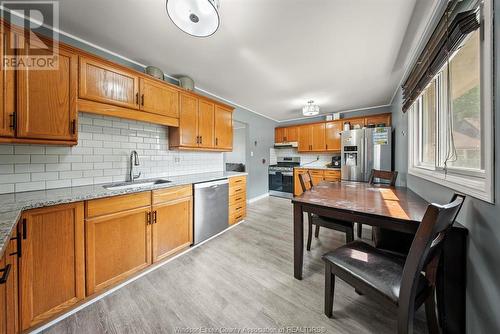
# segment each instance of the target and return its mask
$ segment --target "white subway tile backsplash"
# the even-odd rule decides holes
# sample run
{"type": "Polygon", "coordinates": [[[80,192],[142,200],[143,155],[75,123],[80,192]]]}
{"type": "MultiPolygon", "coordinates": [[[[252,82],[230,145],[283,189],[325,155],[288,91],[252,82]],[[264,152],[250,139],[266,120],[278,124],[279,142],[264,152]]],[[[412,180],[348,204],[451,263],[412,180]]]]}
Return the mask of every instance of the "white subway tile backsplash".
{"type": "Polygon", "coordinates": [[[164,177],[182,174],[223,171],[223,154],[215,152],[184,152],[168,150],[168,128],[158,125],[90,114],[79,113],[79,145],[72,147],[0,144],[0,193],[67,187],[72,186],[125,181],[128,177],[128,163],[131,150],[136,149],[140,158],[140,165],[136,170],[141,172],[141,178],[164,177]]]}

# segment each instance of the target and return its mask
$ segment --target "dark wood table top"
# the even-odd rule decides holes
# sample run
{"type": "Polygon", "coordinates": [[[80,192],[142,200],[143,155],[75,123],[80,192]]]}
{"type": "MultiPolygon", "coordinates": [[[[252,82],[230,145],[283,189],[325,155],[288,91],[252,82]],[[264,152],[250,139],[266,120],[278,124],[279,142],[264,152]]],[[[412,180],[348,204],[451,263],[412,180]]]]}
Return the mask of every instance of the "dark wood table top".
{"type": "Polygon", "coordinates": [[[407,188],[401,187],[392,187],[385,185],[374,185],[362,182],[355,182],[343,181],[341,182],[323,182],[313,187],[312,190],[306,192],[299,196],[293,198],[292,202],[297,203],[321,206],[327,208],[372,215],[379,216],[402,221],[420,223],[423,217],[429,203],[412,191],[407,188]]]}

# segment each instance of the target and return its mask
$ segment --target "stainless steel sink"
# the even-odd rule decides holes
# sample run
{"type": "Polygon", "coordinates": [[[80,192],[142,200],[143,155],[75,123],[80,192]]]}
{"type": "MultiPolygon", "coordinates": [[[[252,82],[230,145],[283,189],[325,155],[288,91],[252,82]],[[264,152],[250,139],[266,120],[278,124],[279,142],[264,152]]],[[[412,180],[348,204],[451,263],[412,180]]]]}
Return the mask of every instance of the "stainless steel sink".
{"type": "Polygon", "coordinates": [[[148,179],[150,180],[132,181],[108,184],[103,186],[105,188],[111,190],[118,190],[136,188],[148,187],[150,186],[163,184],[170,183],[171,181],[163,179],[148,179]]]}

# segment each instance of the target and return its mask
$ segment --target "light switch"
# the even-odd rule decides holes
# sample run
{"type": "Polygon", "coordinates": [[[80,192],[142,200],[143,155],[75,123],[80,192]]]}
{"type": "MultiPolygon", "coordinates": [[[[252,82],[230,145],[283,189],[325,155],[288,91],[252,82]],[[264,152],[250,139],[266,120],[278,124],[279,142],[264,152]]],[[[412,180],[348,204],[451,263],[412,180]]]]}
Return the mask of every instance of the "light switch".
{"type": "Polygon", "coordinates": [[[255,156],[254,155],[254,152],[252,150],[250,153],[251,157],[255,156]]]}

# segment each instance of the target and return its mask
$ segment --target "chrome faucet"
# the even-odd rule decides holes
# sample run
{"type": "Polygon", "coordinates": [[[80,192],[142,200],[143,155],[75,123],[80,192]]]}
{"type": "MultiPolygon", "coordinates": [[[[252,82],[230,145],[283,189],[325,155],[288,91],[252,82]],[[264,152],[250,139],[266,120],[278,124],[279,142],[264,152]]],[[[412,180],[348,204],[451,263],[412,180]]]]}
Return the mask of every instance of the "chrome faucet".
{"type": "Polygon", "coordinates": [[[139,174],[134,174],[134,166],[139,166],[140,164],[138,154],[134,149],[131,153],[130,158],[130,162],[129,181],[131,182],[135,182],[133,181],[141,176],[141,172],[137,173],[139,174]]]}

